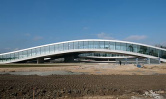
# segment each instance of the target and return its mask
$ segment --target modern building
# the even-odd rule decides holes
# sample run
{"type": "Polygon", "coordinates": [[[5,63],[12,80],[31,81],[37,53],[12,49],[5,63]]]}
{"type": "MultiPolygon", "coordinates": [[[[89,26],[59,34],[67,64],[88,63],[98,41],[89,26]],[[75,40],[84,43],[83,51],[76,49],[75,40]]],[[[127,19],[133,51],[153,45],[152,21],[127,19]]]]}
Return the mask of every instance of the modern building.
{"type": "Polygon", "coordinates": [[[132,60],[138,60],[136,61],[142,60],[146,60],[147,63],[151,63],[151,60],[157,60],[160,62],[166,62],[166,49],[156,47],[149,45],[137,43],[124,41],[114,40],[110,40],[92,39],[87,39],[83,40],[78,40],[68,41],[50,44],[34,47],[20,50],[11,52],[5,53],[0,54],[0,64],[12,63],[29,62],[36,62],[38,63],[49,62],[56,59],[60,58],[64,58],[64,62],[72,62],[84,60],[91,61],[91,60],[96,61],[100,61],[111,62],[119,60],[119,59],[123,61],[123,60],[127,61],[132,60]]]}

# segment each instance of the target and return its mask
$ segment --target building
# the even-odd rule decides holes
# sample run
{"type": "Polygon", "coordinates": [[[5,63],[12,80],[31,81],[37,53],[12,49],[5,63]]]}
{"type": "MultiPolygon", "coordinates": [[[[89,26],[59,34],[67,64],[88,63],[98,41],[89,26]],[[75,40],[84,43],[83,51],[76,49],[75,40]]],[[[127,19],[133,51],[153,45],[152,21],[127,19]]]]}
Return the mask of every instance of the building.
{"type": "Polygon", "coordinates": [[[50,44],[34,47],[16,51],[5,53],[0,54],[0,64],[12,63],[29,62],[35,62],[40,63],[47,62],[60,58],[64,58],[64,62],[74,62],[79,60],[83,60],[104,61],[110,62],[113,61],[122,60],[128,61],[132,59],[137,62],[140,60],[146,60],[147,63],[151,63],[151,60],[158,60],[158,62],[166,62],[166,49],[161,48],[148,45],[144,44],[137,43],[124,41],[114,40],[110,40],[92,39],[87,39],[83,40],[78,40],[68,41],[50,44]]]}

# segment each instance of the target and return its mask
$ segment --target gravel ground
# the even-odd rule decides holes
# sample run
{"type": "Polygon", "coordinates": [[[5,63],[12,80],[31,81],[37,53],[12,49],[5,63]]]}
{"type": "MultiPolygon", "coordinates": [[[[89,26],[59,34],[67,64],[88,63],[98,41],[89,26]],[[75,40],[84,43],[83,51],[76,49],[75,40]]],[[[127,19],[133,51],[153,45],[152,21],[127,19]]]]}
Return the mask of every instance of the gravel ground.
{"type": "Polygon", "coordinates": [[[131,99],[129,98],[137,99],[136,97],[143,97],[138,99],[153,99],[153,97],[147,94],[149,92],[153,92],[161,94],[164,98],[166,95],[166,75],[57,75],[43,76],[31,75],[27,76],[19,75],[0,75],[0,99],[33,99],[31,98],[38,99],[46,99],[67,98],[86,98],[90,99],[96,98],[94,99],[100,98],[98,99],[104,98],[108,99],[110,98],[114,99],[118,97],[118,99],[131,99]],[[142,95],[145,94],[146,92],[146,95],[142,95]]]}

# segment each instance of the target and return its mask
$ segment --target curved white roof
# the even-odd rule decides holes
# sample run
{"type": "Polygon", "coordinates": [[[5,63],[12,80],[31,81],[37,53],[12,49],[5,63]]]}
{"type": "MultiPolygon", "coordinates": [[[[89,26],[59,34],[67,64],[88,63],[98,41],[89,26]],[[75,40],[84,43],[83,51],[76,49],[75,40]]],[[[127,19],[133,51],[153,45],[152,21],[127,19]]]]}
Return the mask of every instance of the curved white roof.
{"type": "MultiPolygon", "coordinates": [[[[49,56],[59,55],[63,54],[62,55],[67,53],[82,52],[86,52],[84,53],[89,52],[107,52],[105,53],[109,52],[107,53],[122,54],[129,55],[142,57],[147,58],[157,58],[157,57],[144,54],[131,52],[125,51],[116,50],[102,49],[73,49],[75,50],[70,50],[62,51],[54,53],[47,53],[49,54],[45,53],[47,54],[36,55],[31,57],[27,57],[19,59],[8,61],[2,62],[2,64],[5,63],[9,63],[22,61],[32,59],[49,56]]],[[[166,62],[166,59],[164,59],[160,58],[160,61],[165,62],[166,62]]]]}
{"type": "Polygon", "coordinates": [[[74,40],[61,42],[48,44],[43,45],[29,48],[15,51],[4,53],[0,54],[1,55],[7,54],[14,53],[27,50],[36,48],[43,47],[51,45],[59,44],[72,42],[85,41],[105,41],[114,42],[125,43],[139,45],[153,48],[161,50],[166,51],[166,49],[161,48],[149,45],[145,44],[138,43],[126,41],[116,40],[112,40],[98,39],[83,39],[81,40],[74,40]]]}

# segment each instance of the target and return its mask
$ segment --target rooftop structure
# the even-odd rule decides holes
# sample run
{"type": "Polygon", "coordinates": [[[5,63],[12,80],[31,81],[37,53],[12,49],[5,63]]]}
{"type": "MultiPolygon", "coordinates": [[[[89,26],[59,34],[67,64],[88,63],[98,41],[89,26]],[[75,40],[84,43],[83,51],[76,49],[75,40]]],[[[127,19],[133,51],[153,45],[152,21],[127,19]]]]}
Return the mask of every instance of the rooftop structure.
{"type": "MultiPolygon", "coordinates": [[[[29,48],[11,52],[5,53],[0,54],[0,64],[12,63],[21,62],[25,62],[31,60],[37,60],[38,63],[43,63],[45,60],[45,58],[54,59],[61,57],[63,57],[65,58],[65,62],[70,62],[74,61],[74,58],[80,56],[79,54],[88,53],[103,53],[119,56],[119,55],[124,57],[121,58],[127,57],[144,58],[154,59],[155,58],[160,60],[160,62],[166,62],[166,49],[161,48],[152,46],[150,45],[143,44],[131,42],[115,40],[110,40],[92,39],[86,39],[82,40],[78,40],[68,41],[56,43],[49,44],[35,47],[29,48]]],[[[110,57],[111,59],[111,56],[106,57],[106,58],[110,57]]],[[[116,58],[115,56],[113,57],[116,58]]]]}

